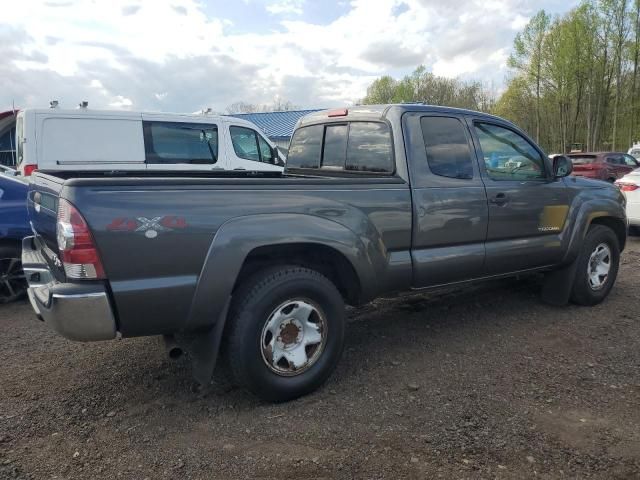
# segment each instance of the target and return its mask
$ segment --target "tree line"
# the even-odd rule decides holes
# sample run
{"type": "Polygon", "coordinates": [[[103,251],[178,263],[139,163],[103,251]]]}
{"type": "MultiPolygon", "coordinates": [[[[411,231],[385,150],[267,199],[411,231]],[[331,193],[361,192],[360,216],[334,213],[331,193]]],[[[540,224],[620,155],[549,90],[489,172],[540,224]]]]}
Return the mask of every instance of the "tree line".
{"type": "Polygon", "coordinates": [[[488,86],[478,81],[465,81],[437,76],[427,71],[424,66],[419,66],[414,72],[397,81],[392,76],[383,76],[377,79],[368,87],[366,95],[359,103],[366,104],[375,104],[420,102],[433,105],[443,105],[461,108],[467,108],[482,111],[490,111],[494,106],[495,95],[488,86]]]}
{"type": "Polygon", "coordinates": [[[562,16],[552,17],[541,9],[515,38],[512,55],[507,60],[511,71],[505,90],[498,98],[482,82],[437,77],[420,67],[400,81],[387,76],[374,80],[361,103],[418,102],[467,108],[494,113],[512,121],[528,131],[547,151],[566,152],[573,148],[588,150],[625,150],[635,141],[640,140],[640,81],[638,67],[640,52],[640,0],[584,0],[580,5],[562,16]]]}

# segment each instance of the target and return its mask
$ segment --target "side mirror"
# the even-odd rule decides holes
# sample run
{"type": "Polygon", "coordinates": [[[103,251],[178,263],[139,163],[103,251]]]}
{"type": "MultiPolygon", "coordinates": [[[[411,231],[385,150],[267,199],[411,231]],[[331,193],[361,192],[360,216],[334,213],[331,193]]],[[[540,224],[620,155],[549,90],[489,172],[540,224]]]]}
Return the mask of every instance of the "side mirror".
{"type": "Polygon", "coordinates": [[[276,145],[273,149],[273,154],[272,152],[273,158],[273,164],[279,166],[284,166],[284,162],[282,160],[280,156],[280,151],[278,146],[276,145]]]}
{"type": "Polygon", "coordinates": [[[556,155],[553,159],[553,170],[555,178],[560,178],[568,176],[572,173],[573,169],[573,165],[571,159],[564,155],[556,155]]]}

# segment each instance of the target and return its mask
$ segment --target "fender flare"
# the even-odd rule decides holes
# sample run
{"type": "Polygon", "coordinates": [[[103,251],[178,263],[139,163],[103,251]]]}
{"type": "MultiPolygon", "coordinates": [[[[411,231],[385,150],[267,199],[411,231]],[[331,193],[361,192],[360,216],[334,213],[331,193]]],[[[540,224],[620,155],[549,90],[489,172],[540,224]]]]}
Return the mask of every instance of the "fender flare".
{"type": "MultiPolygon", "coordinates": [[[[565,256],[562,263],[565,265],[573,262],[578,255],[583,241],[591,224],[598,219],[606,218],[610,218],[624,226],[626,232],[626,214],[622,206],[613,200],[599,198],[592,200],[587,200],[581,204],[575,216],[569,238],[565,256]]],[[[624,249],[624,244],[619,247],[624,249]]]]}
{"type": "Polygon", "coordinates": [[[220,315],[230,298],[238,276],[247,257],[253,250],[260,247],[298,243],[310,243],[329,247],[341,253],[351,264],[364,290],[371,288],[370,284],[375,277],[375,265],[385,261],[384,256],[373,244],[367,245],[351,230],[336,222],[316,216],[304,214],[266,214],[236,217],[225,222],[217,231],[209,248],[198,281],[184,331],[192,331],[212,326],[220,320],[220,315]]]}

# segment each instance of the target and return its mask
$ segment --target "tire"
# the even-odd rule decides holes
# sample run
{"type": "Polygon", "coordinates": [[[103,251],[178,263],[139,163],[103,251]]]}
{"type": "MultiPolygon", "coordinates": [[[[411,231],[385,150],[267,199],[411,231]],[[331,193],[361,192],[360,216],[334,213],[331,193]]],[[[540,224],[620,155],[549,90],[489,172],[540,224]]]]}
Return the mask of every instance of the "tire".
{"type": "MultiPolygon", "coordinates": [[[[618,239],[612,229],[602,225],[592,225],[588,231],[577,259],[576,271],[571,296],[571,301],[579,305],[590,306],[598,304],[604,300],[608,295],[615,282],[619,268],[620,252],[618,239]],[[608,270],[606,276],[597,275],[593,267],[597,262],[597,250],[602,255],[608,255],[608,270]],[[589,272],[595,272],[594,274],[597,278],[595,282],[589,272]],[[601,284],[597,285],[598,280],[601,284]]],[[[605,257],[603,263],[607,263],[605,257]]]]}
{"type": "Polygon", "coordinates": [[[345,311],[343,299],[334,284],[321,274],[313,270],[295,266],[279,266],[259,272],[241,285],[234,295],[226,332],[225,356],[233,381],[266,401],[281,402],[297,398],[313,391],[323,384],[336,367],[344,348],[345,311]]]}
{"type": "Polygon", "coordinates": [[[16,246],[0,246],[0,304],[6,304],[24,298],[27,291],[27,283],[21,265],[21,249],[16,246]]]}
{"type": "Polygon", "coordinates": [[[631,226],[629,226],[628,234],[631,236],[640,236],[640,227],[633,225],[631,226]]]}

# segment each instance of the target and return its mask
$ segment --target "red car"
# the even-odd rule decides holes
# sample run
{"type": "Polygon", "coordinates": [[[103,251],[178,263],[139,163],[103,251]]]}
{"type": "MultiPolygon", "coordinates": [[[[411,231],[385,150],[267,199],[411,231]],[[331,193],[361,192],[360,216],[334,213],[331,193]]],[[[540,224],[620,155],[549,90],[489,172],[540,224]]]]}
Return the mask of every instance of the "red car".
{"type": "Polygon", "coordinates": [[[640,164],[634,157],[625,153],[615,152],[599,152],[595,153],[574,153],[566,155],[572,160],[573,166],[573,171],[572,175],[602,180],[612,182],[638,168],[640,164]]]}

